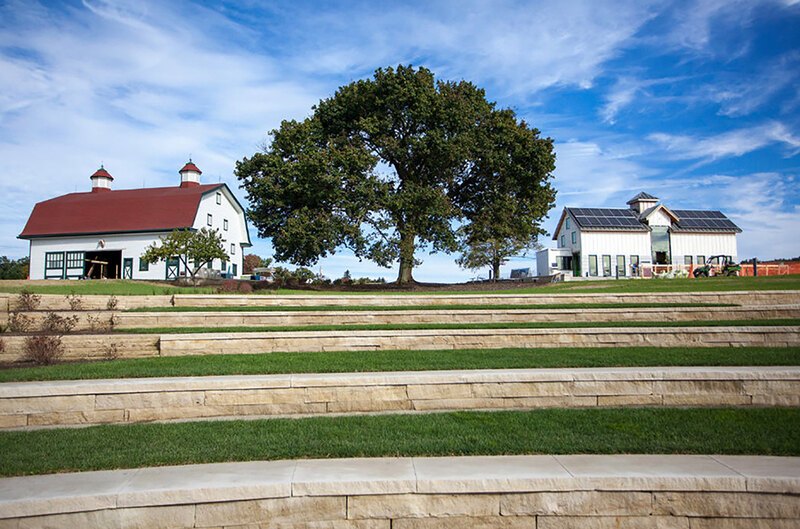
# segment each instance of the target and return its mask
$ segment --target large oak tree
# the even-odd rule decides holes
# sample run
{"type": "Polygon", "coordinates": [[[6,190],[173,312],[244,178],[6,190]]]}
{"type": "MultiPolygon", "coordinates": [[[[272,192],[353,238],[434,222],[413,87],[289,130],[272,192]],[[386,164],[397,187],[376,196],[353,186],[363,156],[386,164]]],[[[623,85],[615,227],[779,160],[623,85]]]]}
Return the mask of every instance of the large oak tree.
{"type": "Polygon", "coordinates": [[[455,82],[437,81],[428,69],[402,66],[377,70],[373,78],[357,81],[340,88],[331,98],[320,101],[309,118],[302,121],[283,121],[264,150],[238,162],[235,169],[250,202],[249,216],[261,236],[272,239],[276,260],[307,266],[345,246],[358,256],[388,267],[399,261],[398,283],[411,283],[416,249],[424,246],[434,251],[454,252],[461,247],[459,223],[477,221],[487,207],[496,207],[503,200],[526,199],[529,203],[519,208],[521,217],[502,222],[533,222],[534,230],[553,203],[555,193],[549,182],[555,164],[551,140],[538,138],[539,132],[518,121],[511,110],[497,110],[494,103],[487,101],[483,90],[466,81],[455,82]]]}

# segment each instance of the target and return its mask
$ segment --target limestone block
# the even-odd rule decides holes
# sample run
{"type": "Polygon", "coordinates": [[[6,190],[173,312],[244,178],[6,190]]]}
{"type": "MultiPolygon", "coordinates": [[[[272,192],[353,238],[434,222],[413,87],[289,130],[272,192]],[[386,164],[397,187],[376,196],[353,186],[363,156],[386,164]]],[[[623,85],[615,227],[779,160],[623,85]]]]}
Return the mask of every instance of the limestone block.
{"type": "Polygon", "coordinates": [[[453,399],[470,398],[474,395],[472,389],[475,385],[467,383],[455,383],[453,384],[411,384],[407,386],[407,392],[408,398],[416,400],[419,399],[453,399]]]}
{"type": "Polygon", "coordinates": [[[316,387],[306,388],[305,398],[306,402],[329,402],[377,400],[391,401],[392,400],[407,400],[406,386],[350,386],[348,387],[316,387]]]}
{"type": "Polygon", "coordinates": [[[744,518],[690,518],[690,529],[796,529],[800,526],[800,522],[796,519],[766,519],[744,518]]]}
{"type": "Polygon", "coordinates": [[[295,403],[275,404],[266,404],[234,406],[223,407],[231,409],[229,415],[242,416],[260,416],[283,415],[312,414],[322,414],[327,412],[326,403],[315,403],[293,402],[295,403]]]}
{"type": "MultiPolygon", "coordinates": [[[[340,520],[302,523],[285,523],[281,522],[265,524],[261,524],[260,528],[277,529],[392,529],[392,521],[387,519],[383,520],[373,519],[365,520],[340,520]]],[[[397,528],[396,521],[394,527],[397,528]]]]}
{"type": "Polygon", "coordinates": [[[6,398],[0,399],[0,414],[42,413],[47,412],[86,411],[94,409],[94,395],[72,395],[70,396],[55,396],[23,398],[6,398]]]}
{"type": "Polygon", "coordinates": [[[423,518],[393,519],[392,524],[392,529],[533,529],[537,526],[535,517],[527,517],[521,516],[509,517],[493,516],[491,517],[469,517],[423,518]]]}
{"type": "Polygon", "coordinates": [[[195,519],[195,505],[150,507],[118,509],[121,529],[174,529],[193,528],[195,519]]]}
{"type": "Polygon", "coordinates": [[[248,390],[214,391],[209,391],[205,392],[205,403],[208,405],[241,405],[264,404],[293,404],[302,403],[304,398],[305,392],[305,388],[283,388],[277,389],[272,388],[268,389],[248,390]]]}
{"type": "Polygon", "coordinates": [[[758,394],[752,396],[752,404],[755,406],[767,406],[782,407],[786,406],[791,407],[796,407],[800,406],[800,395],[780,395],[758,394]]]}
{"type": "Polygon", "coordinates": [[[652,381],[642,380],[607,380],[605,381],[576,381],[573,385],[572,394],[580,396],[590,396],[594,395],[601,396],[649,395],[653,394],[653,385],[652,381]]]}
{"type": "Polygon", "coordinates": [[[187,407],[202,406],[204,402],[204,392],[200,391],[165,391],[161,392],[115,394],[96,395],[96,408],[99,410],[111,410],[136,408],[187,407]]]}
{"type": "Polygon", "coordinates": [[[748,394],[753,395],[773,395],[800,396],[800,380],[753,380],[753,381],[743,381],[743,391],[748,394]]]}
{"type": "Polygon", "coordinates": [[[585,517],[552,516],[542,516],[537,519],[537,529],[690,529],[688,518],[680,517],[648,516],[649,517],[635,516],[585,517]]]}
{"type": "Polygon", "coordinates": [[[195,527],[199,528],[204,527],[228,526],[252,523],[303,522],[314,522],[330,520],[346,520],[346,497],[292,497],[285,498],[202,504],[196,505],[196,516],[195,527]]]}
{"type": "Polygon", "coordinates": [[[473,390],[474,396],[480,398],[515,397],[560,396],[572,395],[572,382],[543,382],[515,383],[511,382],[509,383],[493,383],[473,384],[473,390]]]}
{"type": "Polygon", "coordinates": [[[763,518],[791,518],[800,519],[800,501],[796,495],[749,493],[695,492],[656,492],[654,496],[654,514],[663,515],[702,517],[763,518]]]}
{"type": "Polygon", "coordinates": [[[511,398],[489,398],[455,399],[423,400],[413,401],[413,409],[420,411],[470,409],[527,409],[557,407],[588,407],[595,406],[597,402],[596,397],[580,397],[564,396],[562,397],[533,397],[511,398]]]}
{"type": "Polygon", "coordinates": [[[27,425],[27,415],[23,414],[16,414],[14,415],[0,415],[0,429],[5,428],[12,428],[19,427],[27,425]]]}
{"type": "Polygon", "coordinates": [[[663,397],[660,395],[646,395],[641,395],[602,396],[598,396],[598,406],[658,406],[663,404],[663,397]]]}
{"type": "Polygon", "coordinates": [[[175,408],[153,408],[131,409],[125,411],[128,422],[141,422],[167,420],[199,418],[208,417],[217,417],[233,415],[233,409],[229,406],[199,406],[195,407],[175,408]]]}
{"type": "Polygon", "coordinates": [[[411,400],[344,400],[346,401],[327,402],[327,412],[333,413],[356,412],[374,412],[397,411],[405,411],[413,409],[411,400]]]}
{"type": "Polygon", "coordinates": [[[28,420],[28,426],[46,426],[65,425],[88,424],[119,423],[124,421],[125,414],[124,410],[110,410],[94,411],[90,410],[88,411],[56,412],[37,414],[30,414],[28,420]]]}
{"type": "Polygon", "coordinates": [[[741,395],[745,393],[743,387],[743,382],[738,380],[671,380],[667,381],[657,381],[653,382],[653,392],[657,394],[668,395],[677,395],[686,394],[690,395],[707,394],[726,394],[741,395]]]}
{"type": "Polygon", "coordinates": [[[16,518],[11,519],[0,519],[0,529],[19,529],[20,519],[16,518]]]}
{"type": "Polygon", "coordinates": [[[649,515],[651,511],[651,494],[644,492],[610,492],[588,491],[571,491],[569,492],[543,492],[520,494],[509,494],[502,497],[500,503],[501,514],[505,516],[512,515],[557,515],[561,516],[572,515],[601,515],[605,516],[616,515],[649,515]]]}
{"type": "Polygon", "coordinates": [[[752,402],[752,398],[748,395],[722,394],[699,394],[697,395],[663,395],[663,404],[666,406],[749,406],[752,402]]]}
{"type": "Polygon", "coordinates": [[[121,526],[119,512],[116,510],[103,510],[31,517],[19,519],[18,524],[19,529],[65,529],[110,528],[116,529],[121,526]]]}
{"type": "Polygon", "coordinates": [[[500,514],[500,498],[496,495],[445,495],[402,494],[398,495],[354,496],[348,497],[348,519],[380,518],[417,518],[461,516],[475,517],[496,516],[500,514]]]}

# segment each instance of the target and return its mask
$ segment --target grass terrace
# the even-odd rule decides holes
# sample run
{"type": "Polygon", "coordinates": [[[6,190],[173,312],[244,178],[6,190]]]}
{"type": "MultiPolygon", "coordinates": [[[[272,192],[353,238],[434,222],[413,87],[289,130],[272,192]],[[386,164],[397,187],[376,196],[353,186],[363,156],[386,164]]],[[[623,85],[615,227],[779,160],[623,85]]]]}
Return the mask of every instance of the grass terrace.
{"type": "Polygon", "coordinates": [[[242,421],[219,421],[0,432],[0,476],[236,461],[314,458],[528,454],[736,454],[800,456],[800,409],[666,408],[606,409],[554,409],[530,411],[437,413],[433,414],[325,417],[242,421]]]}
{"type": "Polygon", "coordinates": [[[800,319],[764,319],[762,320],[667,321],[656,322],[644,321],[609,322],[531,322],[451,323],[366,324],[322,325],[266,326],[210,327],[168,327],[117,329],[114,333],[139,334],[184,334],[207,333],[248,333],[253,332],[372,331],[435,330],[449,330],[472,329],[476,330],[499,329],[560,329],[583,328],[690,327],[766,326],[800,326],[800,319]]]}
{"type": "Polygon", "coordinates": [[[97,362],[66,363],[36,367],[17,367],[0,370],[0,382],[161,377],[325,373],[496,369],[688,366],[800,366],[800,347],[735,347],[681,348],[630,347],[626,348],[511,348],[501,349],[362,351],[251,354],[216,355],[131,359],[97,362]]]}

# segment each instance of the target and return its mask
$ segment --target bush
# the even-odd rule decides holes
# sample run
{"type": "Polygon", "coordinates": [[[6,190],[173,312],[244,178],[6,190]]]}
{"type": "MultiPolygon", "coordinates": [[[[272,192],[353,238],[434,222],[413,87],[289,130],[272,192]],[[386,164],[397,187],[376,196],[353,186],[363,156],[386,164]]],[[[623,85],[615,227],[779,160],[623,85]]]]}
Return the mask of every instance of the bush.
{"type": "Polygon", "coordinates": [[[69,302],[70,310],[75,311],[79,311],[83,309],[83,301],[82,296],[77,294],[73,293],[64,297],[69,302]]]}
{"type": "Polygon", "coordinates": [[[120,355],[119,350],[119,346],[116,342],[112,342],[104,348],[104,359],[109,360],[114,360],[118,359],[120,355]]]}
{"type": "Polygon", "coordinates": [[[107,310],[116,310],[118,306],[118,300],[116,296],[115,295],[111,295],[108,300],[106,306],[107,310]]]}
{"type": "Polygon", "coordinates": [[[10,332],[23,333],[31,332],[33,326],[33,322],[32,318],[17,312],[13,312],[9,314],[8,328],[10,332]]]}
{"type": "Polygon", "coordinates": [[[245,294],[253,292],[253,287],[247,282],[236,280],[231,279],[223,281],[223,282],[218,289],[218,293],[241,293],[245,294]]]}
{"type": "Polygon", "coordinates": [[[35,294],[27,290],[22,290],[17,297],[16,301],[17,303],[17,309],[23,311],[32,311],[36,310],[39,306],[41,302],[41,296],[35,294]]]}
{"type": "Polygon", "coordinates": [[[68,333],[74,329],[78,322],[78,316],[63,317],[51,311],[43,320],[41,324],[41,331],[43,332],[57,334],[64,334],[68,333]]]}
{"type": "Polygon", "coordinates": [[[58,361],[64,353],[63,343],[60,336],[48,335],[42,335],[38,336],[33,336],[26,338],[23,353],[24,359],[39,365],[49,365],[58,361]]]}

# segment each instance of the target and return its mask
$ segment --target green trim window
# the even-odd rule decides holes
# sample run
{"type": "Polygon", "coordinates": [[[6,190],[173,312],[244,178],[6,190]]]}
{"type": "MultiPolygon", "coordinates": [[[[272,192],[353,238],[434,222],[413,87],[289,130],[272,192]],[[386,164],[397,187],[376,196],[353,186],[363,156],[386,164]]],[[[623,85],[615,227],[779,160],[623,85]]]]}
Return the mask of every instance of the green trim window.
{"type": "Polygon", "coordinates": [[[571,240],[572,244],[576,244],[577,240],[577,235],[575,231],[573,231],[571,235],[571,240]]]}
{"type": "Polygon", "coordinates": [[[706,264],[706,259],[704,255],[698,255],[697,258],[697,264],[702,266],[706,264]]]}
{"type": "Polygon", "coordinates": [[[560,237],[560,245],[561,247],[565,247],[565,235],[562,234],[560,237]]]}
{"type": "Polygon", "coordinates": [[[224,219],[223,222],[223,228],[226,232],[229,228],[229,224],[227,219],[224,219]]]}
{"type": "Polygon", "coordinates": [[[213,222],[213,217],[211,213],[207,214],[207,226],[212,226],[213,222]]]}
{"type": "Polygon", "coordinates": [[[571,218],[567,217],[565,223],[565,227],[568,231],[571,227],[571,224],[570,219],[571,218]]]}
{"type": "Polygon", "coordinates": [[[691,255],[688,255],[684,256],[684,265],[689,265],[690,267],[693,263],[693,259],[691,255]]]}
{"type": "Polygon", "coordinates": [[[638,275],[639,273],[639,256],[637,255],[631,255],[629,259],[631,270],[632,275],[638,275]]]}
{"type": "Polygon", "coordinates": [[[145,272],[149,271],[149,262],[140,258],[139,261],[139,271],[141,272],[145,272]]]}
{"type": "Polygon", "coordinates": [[[602,256],[603,262],[603,276],[605,277],[609,277],[612,275],[611,270],[611,256],[609,255],[604,255],[602,256]]]}
{"type": "Polygon", "coordinates": [[[45,257],[45,278],[64,278],[65,252],[46,252],[45,257]]]}
{"type": "Polygon", "coordinates": [[[66,267],[71,269],[78,268],[83,269],[84,265],[84,252],[66,252],[66,267]]]}
{"type": "Polygon", "coordinates": [[[626,273],[625,256],[623,255],[617,255],[617,275],[623,277],[627,275],[626,273]]]}
{"type": "Polygon", "coordinates": [[[596,255],[589,255],[589,275],[592,276],[598,276],[598,259],[596,255]]]}

